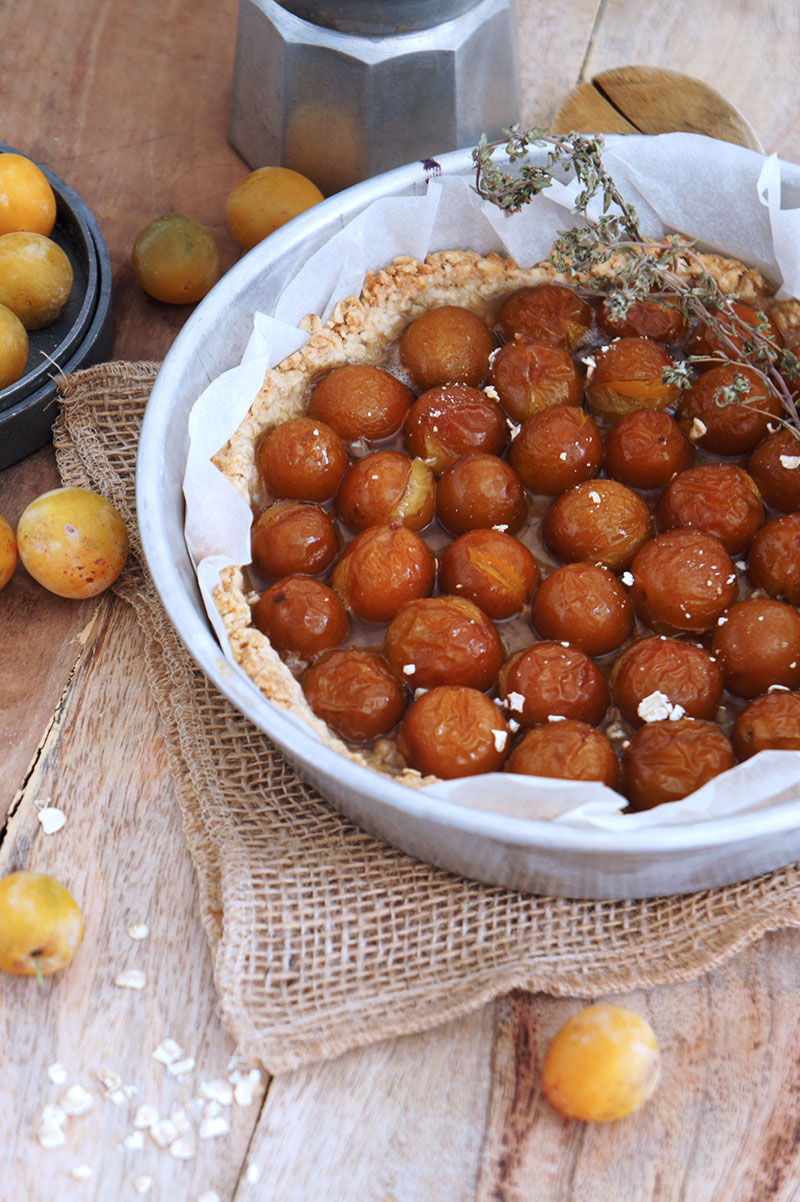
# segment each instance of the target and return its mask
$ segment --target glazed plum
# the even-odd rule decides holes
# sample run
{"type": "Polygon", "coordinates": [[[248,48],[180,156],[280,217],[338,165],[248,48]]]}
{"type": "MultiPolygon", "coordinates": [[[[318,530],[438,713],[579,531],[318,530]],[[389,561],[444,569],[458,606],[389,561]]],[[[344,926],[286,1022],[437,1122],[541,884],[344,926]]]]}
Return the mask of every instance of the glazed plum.
{"type": "Polygon", "coordinates": [[[759,373],[745,365],[723,364],[703,373],[682,395],[679,406],[679,424],[693,443],[717,454],[729,456],[745,454],[753,450],[770,431],[771,424],[782,412],[781,401],[768,387],[759,373]],[[749,391],[733,402],[727,402],[719,390],[731,387],[737,378],[746,381],[749,391]]]}
{"type": "Polygon", "coordinates": [[[748,573],[754,586],[763,589],[770,597],[783,599],[795,606],[800,605],[800,513],[791,513],[778,518],[766,524],[757,534],[751,544],[748,561],[748,573]]]}
{"type": "Polygon", "coordinates": [[[352,612],[362,619],[375,622],[389,622],[402,604],[413,599],[426,596],[432,592],[436,574],[436,563],[432,553],[419,534],[400,524],[371,527],[357,535],[345,548],[333,571],[332,584],[352,612]]]}
{"type": "Polygon", "coordinates": [[[326,424],[308,417],[297,417],[274,427],[266,436],[258,448],[258,460],[266,487],[275,499],[293,499],[322,502],[333,497],[349,464],[349,457],[339,436],[326,424]]]}
{"type": "Polygon", "coordinates": [[[609,696],[606,680],[593,660],[580,649],[552,641],[542,641],[516,652],[501,668],[498,684],[498,691],[511,716],[526,727],[546,723],[551,716],[571,718],[597,726],[608,708],[609,696]]]}
{"type": "Polygon", "coordinates": [[[496,346],[495,337],[483,321],[470,310],[457,306],[445,305],[425,311],[407,326],[400,338],[399,349],[401,361],[418,389],[425,390],[452,382],[459,382],[477,387],[486,379],[489,369],[489,356],[496,346]]]}
{"type": "Polygon", "coordinates": [[[508,440],[508,429],[504,413],[500,405],[484,392],[465,384],[451,383],[427,390],[414,403],[407,418],[405,430],[405,444],[410,453],[425,461],[438,477],[463,455],[480,452],[501,455],[508,440]]]}
{"type": "Polygon", "coordinates": [[[629,567],[638,551],[652,535],[652,517],[643,499],[624,485],[614,480],[594,479],[574,486],[557,499],[548,512],[543,525],[544,541],[561,561],[599,563],[616,572],[629,567]]]}
{"type": "Polygon", "coordinates": [[[586,382],[586,393],[590,407],[594,412],[610,418],[617,418],[641,408],[665,409],[676,401],[678,394],[677,385],[664,383],[662,377],[664,371],[674,366],[673,360],[662,346],[645,338],[619,338],[595,353],[595,365],[586,382]]]}
{"type": "Polygon", "coordinates": [[[603,445],[601,436],[593,419],[579,407],[558,405],[536,414],[525,421],[513,441],[509,453],[509,461],[523,482],[532,492],[552,496],[556,496],[576,484],[594,477],[599,472],[603,459],[603,445]]]}
{"type": "Polygon", "coordinates": [[[314,386],[308,402],[308,416],[325,423],[347,442],[362,440],[375,441],[387,438],[399,430],[414,399],[414,395],[409,388],[389,372],[367,364],[350,364],[334,369],[314,386]]]}
{"type": "Polygon", "coordinates": [[[800,614],[794,606],[772,599],[749,598],[730,607],[715,630],[712,641],[712,653],[720,664],[726,688],[737,696],[752,698],[777,684],[793,690],[800,685],[800,614]]]}
{"type": "Polygon", "coordinates": [[[397,740],[398,748],[410,767],[423,774],[448,779],[496,771],[501,768],[508,752],[509,732],[506,722],[493,702],[482,691],[464,686],[444,685],[428,690],[414,702],[402,723],[397,740]]]}
{"type": "Polygon", "coordinates": [[[612,788],[617,787],[619,767],[613,747],[607,737],[587,723],[565,719],[557,722],[549,722],[527,731],[506,762],[506,771],[533,776],[572,780],[598,781],[612,788]]]}
{"type": "Polygon", "coordinates": [[[730,741],[717,725],[703,720],[684,718],[677,720],[657,721],[644,725],[635,733],[623,755],[623,789],[632,807],[637,810],[645,810],[667,802],[677,801],[698,789],[715,777],[734,766],[735,758],[730,741]]]}
{"type": "Polygon", "coordinates": [[[571,357],[565,349],[522,336],[503,346],[493,357],[489,381],[497,393],[504,409],[515,422],[522,422],[533,414],[555,405],[580,406],[583,396],[583,380],[571,357]]]}
{"type": "Polygon", "coordinates": [[[404,686],[380,654],[356,648],[328,651],[306,670],[301,679],[301,686],[311,709],[339,735],[353,742],[371,741],[390,732],[403,716],[407,706],[408,694],[404,686]]]}
{"type": "Polygon", "coordinates": [[[444,684],[465,685],[485,691],[494,685],[504,658],[503,645],[491,620],[472,602],[465,598],[450,596],[437,596],[410,601],[400,608],[387,629],[385,643],[386,657],[391,667],[413,688],[428,688],[444,684]]]}
{"type": "Polygon", "coordinates": [[[360,531],[372,526],[400,523],[415,531],[423,529],[433,519],[435,507],[435,480],[431,469],[420,459],[411,459],[398,451],[382,450],[367,455],[353,464],[343,476],[336,499],[336,509],[341,520],[353,530],[360,531]]]}
{"type": "Polygon", "coordinates": [[[479,453],[463,456],[441,476],[437,486],[436,511],[438,518],[448,531],[456,535],[478,528],[496,527],[513,534],[523,526],[527,512],[527,503],[523,486],[515,471],[508,463],[494,455],[479,453]]]}
{"type": "Polygon", "coordinates": [[[677,631],[701,632],[710,629],[739,594],[737,576],[730,556],[715,536],[690,529],[677,529],[661,534],[644,545],[630,566],[633,579],[630,591],[639,618],[656,631],[670,633],[677,631]]]}
{"type": "Polygon", "coordinates": [[[687,344],[687,352],[695,358],[695,366],[702,371],[716,367],[721,360],[742,356],[755,361],[760,357],[760,350],[746,330],[747,326],[760,328],[764,335],[779,348],[783,346],[783,338],[777,326],[764,311],[740,302],[733,301],[729,303],[734,315],[720,309],[714,317],[724,335],[724,341],[710,323],[700,323],[693,329],[687,344]]]}
{"type": "Polygon", "coordinates": [[[303,659],[309,659],[323,651],[336,647],[348,637],[350,626],[348,616],[340,598],[327,584],[309,576],[290,576],[278,581],[262,593],[252,611],[253,624],[269,639],[274,649],[280,653],[293,653],[303,659]]]}
{"type": "Polygon", "coordinates": [[[731,556],[745,552],[764,521],[763,505],[755,482],[741,467],[716,463],[689,468],[674,478],[663,493],[655,513],[658,528],[662,531],[690,527],[715,535],[731,556]]]}
{"type": "Polygon", "coordinates": [[[765,438],[753,451],[748,464],[748,471],[756,483],[765,503],[772,508],[785,513],[800,509],[800,439],[789,429],[783,429],[765,438]]]}
{"type": "Polygon", "coordinates": [[[683,716],[702,719],[713,719],[723,696],[723,678],[719,665],[702,647],[673,638],[652,636],[636,641],[618,656],[611,670],[610,679],[613,700],[626,720],[636,727],[654,717],[670,718],[679,708],[683,716]]]}
{"type": "Polygon", "coordinates": [[[662,343],[676,343],[682,339],[686,331],[687,322],[680,305],[668,300],[656,299],[641,301],[635,301],[628,307],[624,317],[613,317],[613,307],[606,298],[598,310],[598,324],[603,331],[615,337],[641,337],[662,343]]]}
{"type": "Polygon", "coordinates": [[[326,571],[339,551],[339,539],[334,522],[322,508],[307,502],[275,502],[262,511],[254,522],[251,533],[251,551],[253,564],[260,576],[266,579],[274,579],[295,574],[318,575],[326,571]]]}
{"type": "Polygon", "coordinates": [[[690,467],[693,461],[693,451],[674,419],[668,414],[659,410],[639,409],[624,416],[614,423],[606,435],[604,464],[607,475],[634,489],[649,490],[665,487],[674,476],[690,467]]]}
{"type": "Polygon", "coordinates": [[[511,535],[491,529],[477,529],[465,533],[448,545],[439,562],[439,587],[442,592],[469,599],[477,605],[493,620],[507,619],[518,613],[530,598],[538,581],[538,569],[533,556],[526,546],[511,535]]]}
{"type": "Polygon", "coordinates": [[[632,605],[626,591],[609,569],[593,563],[570,563],[560,567],[542,583],[535,594],[531,615],[532,624],[544,639],[568,642],[592,656],[601,656],[615,649],[632,633],[634,618],[632,605]]]}
{"type": "Polygon", "coordinates": [[[763,694],[752,701],[738,714],[733,731],[733,745],[739,759],[746,759],[760,751],[772,749],[785,750],[800,750],[800,693],[780,690],[763,694]]]}
{"type": "Polygon", "coordinates": [[[508,342],[522,335],[572,352],[587,338],[593,322],[592,308],[572,289],[561,284],[545,283],[519,289],[505,301],[498,313],[498,324],[508,342]]]}

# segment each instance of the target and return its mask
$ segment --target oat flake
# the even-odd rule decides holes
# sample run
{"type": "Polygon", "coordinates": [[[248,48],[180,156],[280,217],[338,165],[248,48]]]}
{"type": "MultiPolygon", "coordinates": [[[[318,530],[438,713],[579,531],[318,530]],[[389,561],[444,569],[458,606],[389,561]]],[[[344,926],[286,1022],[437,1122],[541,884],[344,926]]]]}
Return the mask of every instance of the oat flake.
{"type": "Polygon", "coordinates": [[[142,989],[146,983],[146,976],[141,970],[135,969],[129,969],[118,974],[114,979],[114,984],[121,988],[129,988],[137,991],[142,989]]]}
{"type": "Polygon", "coordinates": [[[65,1113],[72,1116],[78,1116],[88,1111],[94,1104],[94,1096],[82,1086],[76,1083],[68,1088],[60,1104],[65,1113]]]}
{"type": "Polygon", "coordinates": [[[153,1053],[153,1058],[165,1065],[168,1065],[184,1056],[184,1050],[174,1039],[168,1038],[161,1042],[153,1053]]]}
{"type": "Polygon", "coordinates": [[[53,1084],[61,1085],[66,1083],[68,1076],[66,1070],[60,1063],[56,1062],[49,1066],[46,1071],[49,1079],[53,1084]]]}
{"type": "Polygon", "coordinates": [[[132,1183],[135,1190],[141,1195],[147,1194],[151,1188],[153,1183],[153,1178],[150,1176],[143,1175],[135,1178],[132,1183]]]}
{"type": "Polygon", "coordinates": [[[125,1137],[123,1142],[126,1149],[131,1150],[141,1150],[144,1146],[144,1136],[142,1130],[137,1130],[125,1137]]]}
{"type": "Polygon", "coordinates": [[[87,1180],[93,1176],[93,1171],[88,1164],[83,1163],[73,1167],[71,1171],[71,1176],[76,1179],[81,1180],[87,1180]]]}
{"type": "Polygon", "coordinates": [[[128,934],[131,939],[137,941],[145,939],[149,934],[149,929],[146,923],[142,922],[134,924],[128,928],[128,934]]]}
{"type": "Polygon", "coordinates": [[[49,806],[38,810],[37,817],[45,834],[53,834],[62,828],[66,822],[66,816],[63,811],[57,808],[49,806]]]}

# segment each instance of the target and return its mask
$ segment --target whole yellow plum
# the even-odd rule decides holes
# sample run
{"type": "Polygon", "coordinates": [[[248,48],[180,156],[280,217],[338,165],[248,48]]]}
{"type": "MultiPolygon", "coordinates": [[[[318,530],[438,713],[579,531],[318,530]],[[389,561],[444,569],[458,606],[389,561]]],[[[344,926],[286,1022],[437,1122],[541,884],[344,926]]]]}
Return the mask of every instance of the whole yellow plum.
{"type": "Polygon", "coordinates": [[[43,977],[57,972],[71,961],[82,939],[84,928],[83,916],[78,904],[67,888],[55,879],[44,874],[22,870],[11,873],[0,880],[0,969],[16,975],[43,977]]]}
{"type": "Polygon", "coordinates": [[[60,488],[44,493],[29,504],[21,516],[17,528],[19,558],[29,574],[48,590],[62,597],[81,599],[97,595],[110,586],[120,574],[128,554],[128,536],[122,517],[113,505],[98,493],[83,488],[60,488]]]}
{"type": "Polygon", "coordinates": [[[17,543],[13,529],[6,519],[0,515],[0,590],[10,581],[15,570],[18,558],[17,543]]]}
{"type": "Polygon", "coordinates": [[[65,251],[54,240],[34,232],[11,232],[0,236],[0,302],[16,314],[26,330],[42,329],[56,321],[67,303],[73,284],[73,268],[65,251]]]}
{"type": "Polygon", "coordinates": [[[592,1122],[612,1121],[629,1115],[645,1102],[655,1090],[660,1073],[660,1058],[656,1037],[645,1019],[631,1010],[606,1004],[595,1004],[583,1008],[566,1021],[556,1033],[546,1051],[542,1072],[543,1089],[551,1105],[565,1117],[592,1122]]]}
{"type": "Polygon", "coordinates": [[[25,370],[29,354],[29,341],[26,329],[16,314],[4,305],[0,303],[0,390],[7,388],[21,378],[25,370]]]}

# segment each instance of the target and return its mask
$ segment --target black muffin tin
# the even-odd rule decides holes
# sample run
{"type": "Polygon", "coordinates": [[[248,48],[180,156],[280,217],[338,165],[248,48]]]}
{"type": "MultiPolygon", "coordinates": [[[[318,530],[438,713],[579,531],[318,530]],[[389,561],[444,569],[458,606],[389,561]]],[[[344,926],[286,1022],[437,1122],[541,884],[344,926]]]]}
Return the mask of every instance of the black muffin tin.
{"type": "MultiPolygon", "coordinates": [[[[56,196],[56,221],[51,236],[70,258],[74,276],[70,297],[58,320],[43,330],[29,331],[30,353],[24,374],[16,383],[0,391],[0,469],[7,467],[30,454],[48,441],[57,411],[57,376],[70,374],[80,368],[108,360],[112,353],[113,325],[110,259],[96,218],[82,199],[43,164],[38,164],[50,183],[56,196]]],[[[24,153],[0,142],[0,152],[24,153]]]]}

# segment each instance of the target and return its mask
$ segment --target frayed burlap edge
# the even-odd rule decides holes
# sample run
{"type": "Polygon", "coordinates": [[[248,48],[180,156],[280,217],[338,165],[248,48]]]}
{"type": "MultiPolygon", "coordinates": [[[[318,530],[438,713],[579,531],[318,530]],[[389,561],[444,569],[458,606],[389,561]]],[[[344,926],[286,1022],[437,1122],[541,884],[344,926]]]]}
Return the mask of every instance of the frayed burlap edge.
{"type": "Polygon", "coordinates": [[[690,978],[715,966],[768,931],[800,924],[800,866],[791,866],[747,882],[688,895],[642,901],[598,902],[534,897],[468,881],[419,862],[362,832],[302,783],[273,746],[209,684],[180,643],[160,603],[145,566],[135,516],[135,457],[144,409],[158,365],[113,363],[85,370],[62,382],[62,406],[53,434],[63,483],[92,487],[104,493],[123,513],[131,538],[131,557],[114,590],[133,606],[143,633],[149,683],[160,711],[188,845],[198,877],[202,920],[210,943],[222,1018],[242,1056],[258,1058],[273,1074],[385,1038],[422,1030],[459,1016],[515,988],[587,998],[690,978]]]}

